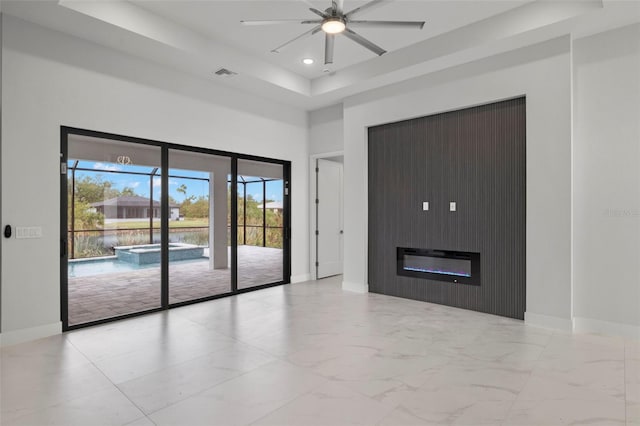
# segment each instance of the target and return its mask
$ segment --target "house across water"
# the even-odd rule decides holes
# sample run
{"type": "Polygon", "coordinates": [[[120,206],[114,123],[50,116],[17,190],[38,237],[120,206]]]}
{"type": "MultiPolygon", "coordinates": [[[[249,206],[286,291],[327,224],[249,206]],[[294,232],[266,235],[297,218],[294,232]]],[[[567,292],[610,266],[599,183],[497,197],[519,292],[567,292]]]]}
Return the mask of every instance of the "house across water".
{"type": "MultiPolygon", "coordinates": [[[[110,219],[137,219],[160,218],[160,202],[149,198],[134,195],[132,196],[121,196],[99,202],[91,203],[91,206],[98,212],[103,214],[106,221],[110,219]]],[[[180,215],[180,207],[178,204],[170,203],[170,220],[178,220],[180,215]]]]}

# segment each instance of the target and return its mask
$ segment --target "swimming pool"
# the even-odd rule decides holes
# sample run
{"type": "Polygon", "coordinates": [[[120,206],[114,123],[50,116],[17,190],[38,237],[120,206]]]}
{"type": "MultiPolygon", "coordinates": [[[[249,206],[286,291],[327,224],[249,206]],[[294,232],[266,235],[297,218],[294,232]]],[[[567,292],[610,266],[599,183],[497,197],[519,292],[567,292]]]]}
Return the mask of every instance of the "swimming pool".
{"type": "MultiPolygon", "coordinates": [[[[85,277],[123,272],[134,271],[145,269],[151,269],[155,268],[159,270],[160,263],[146,264],[139,264],[127,262],[120,260],[115,256],[104,257],[88,259],[77,259],[68,261],[68,278],[85,277]]],[[[208,256],[197,259],[170,261],[170,264],[178,263],[180,264],[202,262],[209,262],[208,256]]]]}
{"type": "MultiPolygon", "coordinates": [[[[144,244],[146,245],[122,246],[113,247],[116,253],[116,257],[123,262],[132,263],[140,265],[151,264],[158,264],[161,260],[161,244],[144,244]]],[[[197,259],[202,257],[204,253],[204,247],[195,245],[183,243],[169,243],[169,261],[176,261],[193,259],[197,259]]]]}

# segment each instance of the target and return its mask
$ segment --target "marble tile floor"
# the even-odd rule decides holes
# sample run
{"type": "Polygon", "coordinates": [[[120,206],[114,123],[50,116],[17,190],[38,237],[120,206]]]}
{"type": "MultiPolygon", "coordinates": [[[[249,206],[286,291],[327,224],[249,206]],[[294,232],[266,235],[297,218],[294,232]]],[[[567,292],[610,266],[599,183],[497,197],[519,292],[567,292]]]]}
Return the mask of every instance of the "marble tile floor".
{"type": "Polygon", "coordinates": [[[342,292],[339,277],[276,287],[68,333],[1,349],[0,424],[5,425],[342,425],[640,425],[640,342],[628,339],[588,335],[575,335],[527,326],[520,321],[427,303],[379,295],[342,292]]]}
{"type": "MultiPolygon", "coordinates": [[[[74,325],[157,308],[161,305],[160,296],[160,271],[159,267],[138,270],[69,278],[68,283],[69,311],[69,324],[74,325]]],[[[169,303],[177,303],[231,292],[231,276],[230,269],[209,269],[209,259],[195,262],[169,262],[169,303]]],[[[251,246],[238,246],[238,287],[242,289],[280,281],[283,277],[283,249],[251,246]]]]}

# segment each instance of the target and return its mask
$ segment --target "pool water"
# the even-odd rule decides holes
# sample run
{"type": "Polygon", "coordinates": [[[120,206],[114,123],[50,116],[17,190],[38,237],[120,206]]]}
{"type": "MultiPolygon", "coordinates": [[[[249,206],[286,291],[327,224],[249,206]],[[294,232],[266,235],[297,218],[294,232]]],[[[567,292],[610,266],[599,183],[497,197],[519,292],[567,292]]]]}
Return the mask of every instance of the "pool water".
{"type": "MultiPolygon", "coordinates": [[[[133,271],[145,269],[160,269],[160,263],[144,264],[138,264],[120,261],[115,256],[106,258],[68,261],[68,278],[81,277],[86,277],[123,272],[133,271]]],[[[170,264],[180,263],[181,264],[199,262],[205,261],[208,262],[208,258],[195,259],[176,261],[171,261],[170,264]]]]}

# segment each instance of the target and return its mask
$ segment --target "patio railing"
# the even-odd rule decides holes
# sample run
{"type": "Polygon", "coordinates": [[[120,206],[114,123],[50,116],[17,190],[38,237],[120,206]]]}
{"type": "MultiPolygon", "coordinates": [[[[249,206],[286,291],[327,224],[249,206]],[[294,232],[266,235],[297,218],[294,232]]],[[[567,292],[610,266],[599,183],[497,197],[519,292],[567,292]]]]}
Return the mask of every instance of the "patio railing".
{"type": "MultiPolygon", "coordinates": [[[[123,228],[78,230],[68,231],[68,251],[70,259],[109,256],[114,254],[112,247],[121,246],[160,243],[161,234],[160,228],[123,228]]],[[[238,244],[245,245],[279,248],[283,248],[282,227],[255,225],[238,225],[238,244]]],[[[199,227],[183,227],[169,228],[169,242],[179,242],[205,246],[209,246],[209,227],[204,225],[199,227]]],[[[228,224],[227,242],[229,242],[230,228],[228,224]]]]}

